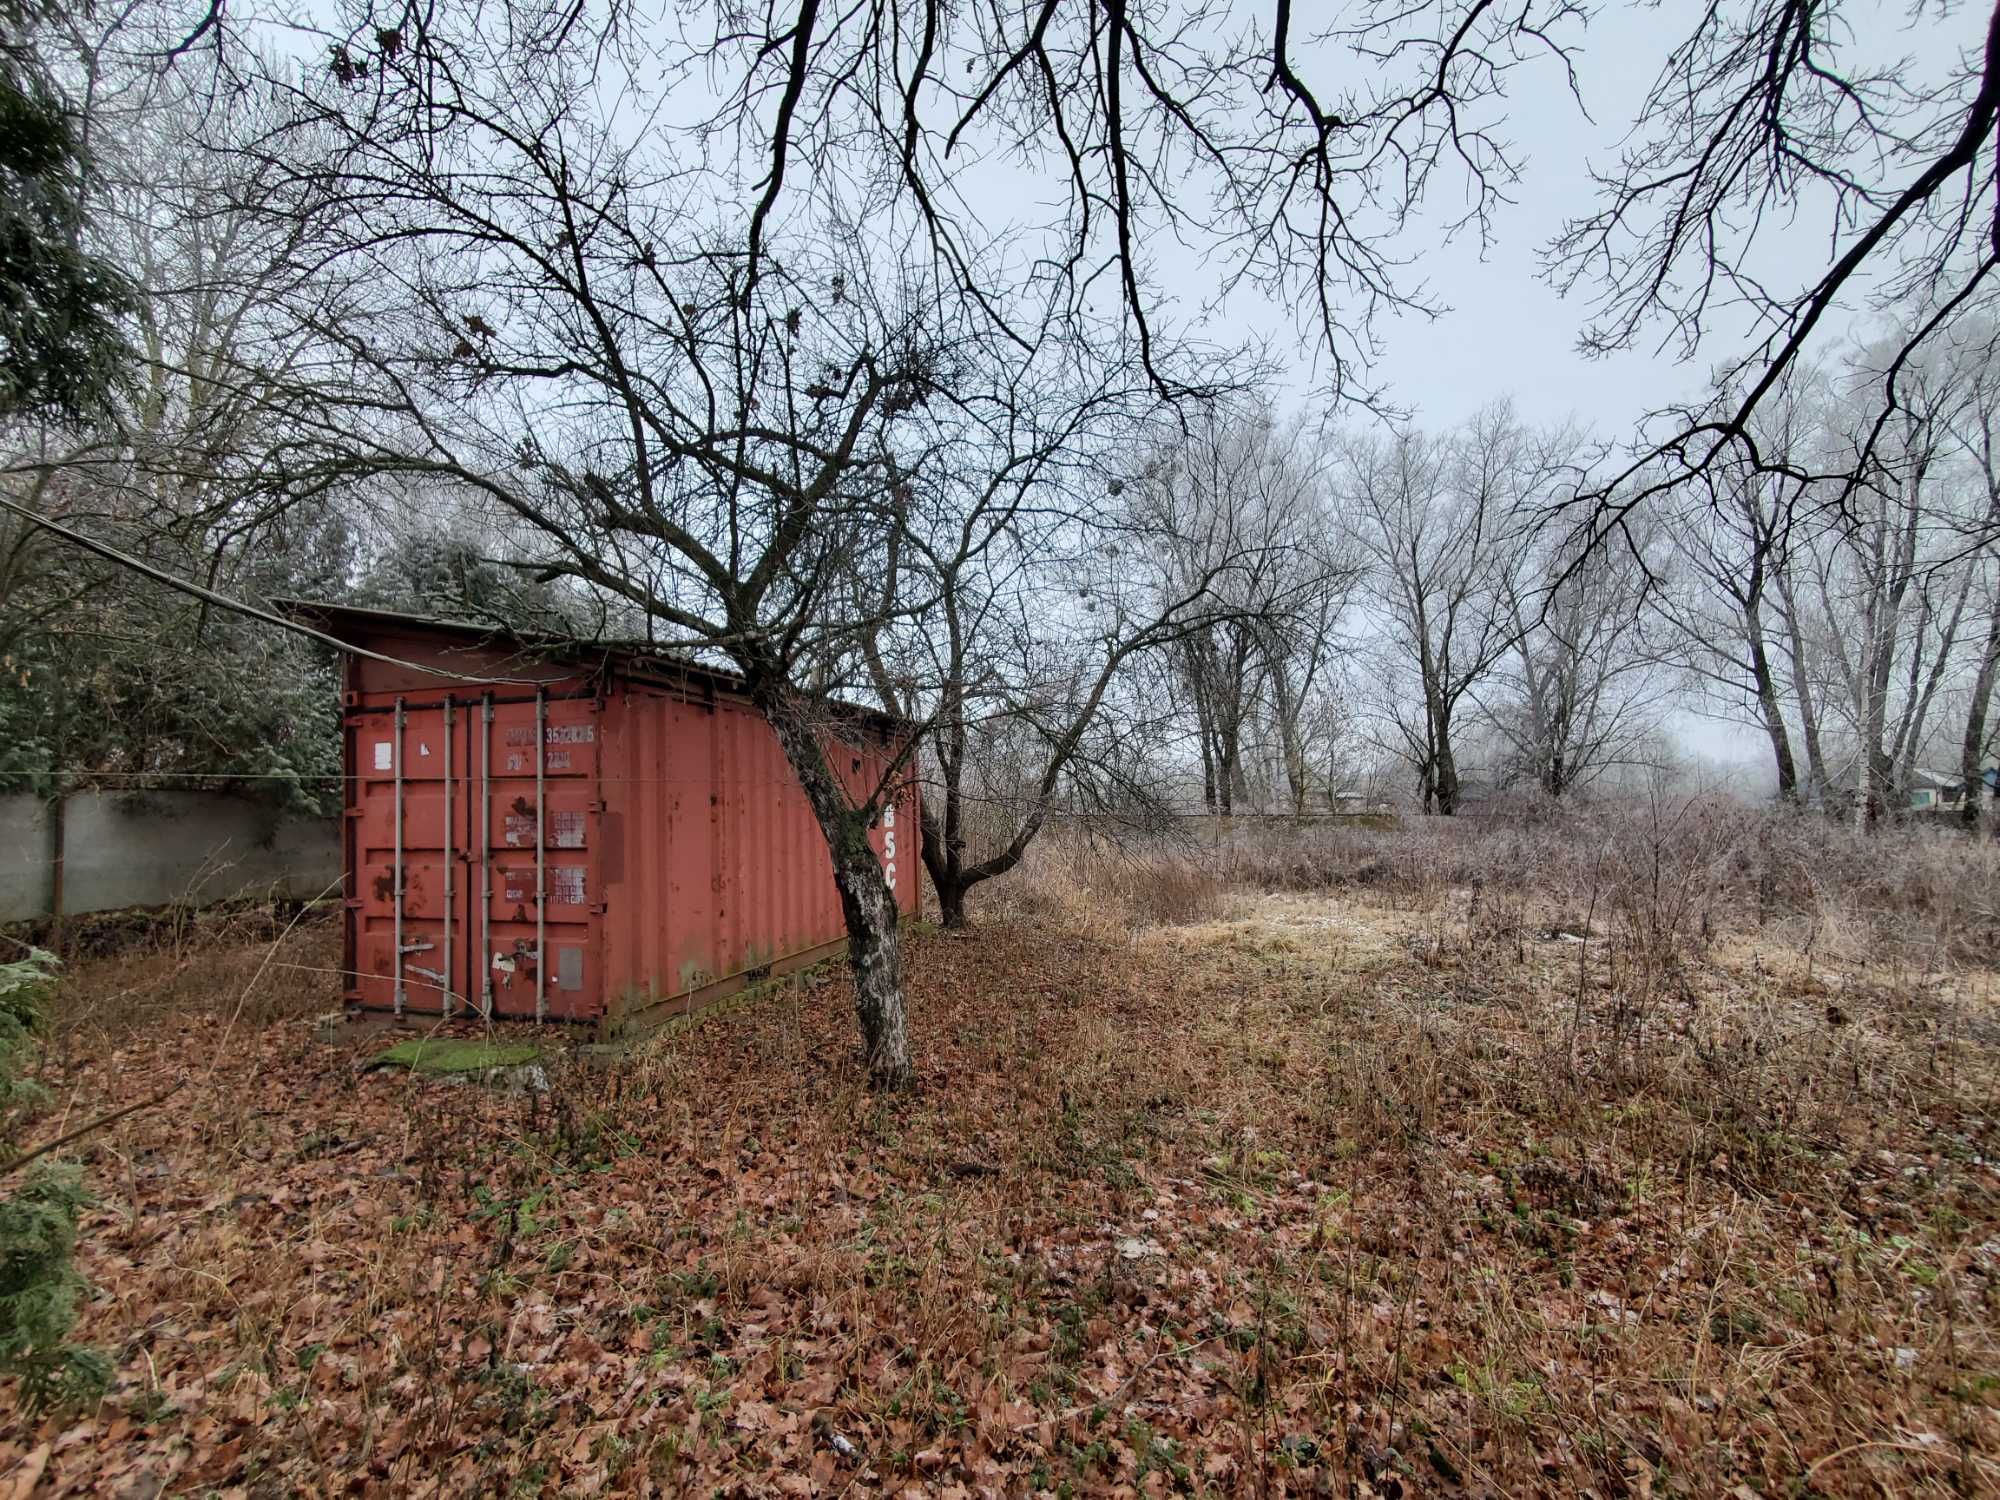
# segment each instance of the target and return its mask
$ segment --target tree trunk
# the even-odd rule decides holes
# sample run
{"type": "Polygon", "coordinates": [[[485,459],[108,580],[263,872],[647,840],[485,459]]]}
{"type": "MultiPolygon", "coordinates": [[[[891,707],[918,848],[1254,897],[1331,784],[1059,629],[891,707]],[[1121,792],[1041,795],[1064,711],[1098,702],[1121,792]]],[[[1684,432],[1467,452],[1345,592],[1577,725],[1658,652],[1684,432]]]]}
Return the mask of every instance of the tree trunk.
{"type": "MultiPolygon", "coordinates": [[[[965,878],[962,840],[953,843],[942,830],[927,800],[921,818],[922,860],[938,899],[942,926],[953,931],[969,925],[966,915],[965,898],[975,881],[965,878]]],[[[954,775],[944,777],[942,793],[948,806],[961,800],[954,775]]]]}
{"type": "Polygon", "coordinates": [[[1306,755],[1303,740],[1295,723],[1287,722],[1282,731],[1285,767],[1294,818],[1304,817],[1309,792],[1306,755]]]}
{"type": "Polygon", "coordinates": [[[962,858],[962,850],[943,860],[932,861],[927,849],[925,861],[938,895],[942,925],[948,929],[962,929],[970,926],[965,900],[973,889],[989,880],[1006,874],[1016,868],[1042,825],[1042,816],[1036,813],[1023,822],[1009,845],[986,859],[967,865],[962,858]]]}
{"type": "Polygon", "coordinates": [[[1435,724],[1427,712],[1424,731],[1425,737],[1421,746],[1417,745],[1413,736],[1406,736],[1412,746],[1412,758],[1416,766],[1419,800],[1422,813],[1427,817],[1436,813],[1437,770],[1438,762],[1435,738],[1435,724]]]}
{"type": "Polygon", "coordinates": [[[819,728],[786,684],[752,679],[752,699],[772,727],[808,799],[829,848],[849,939],[849,955],[865,1064],[875,1086],[887,1089],[906,1089],[914,1084],[901,965],[898,911],[880,859],[868,838],[870,812],[855,809],[824,755],[819,728]]]}
{"type": "Polygon", "coordinates": [[[1440,734],[1435,781],[1438,812],[1443,816],[1456,816],[1460,799],[1460,783],[1455,764],[1455,757],[1447,734],[1440,734]]]}
{"type": "MultiPolygon", "coordinates": [[[[1888,757],[1881,748],[1884,737],[1887,702],[1887,684],[1871,672],[1868,684],[1868,698],[1863,719],[1862,742],[1859,753],[1860,794],[1855,811],[1855,827],[1862,832],[1874,828],[1881,820],[1886,809],[1888,757]]],[[[1881,679],[1886,679],[1886,661],[1881,679]]]]}
{"type": "Polygon", "coordinates": [[[866,839],[864,824],[857,820],[843,852],[835,858],[835,876],[849,933],[849,960],[855,983],[857,1015],[863,1038],[865,1063],[872,1081],[884,1089],[903,1089],[914,1085],[900,954],[899,914],[877,857],[866,839]]]}
{"type": "Polygon", "coordinates": [[[1437,811],[1440,816],[1456,816],[1460,796],[1460,786],[1451,739],[1451,703],[1438,692],[1427,693],[1428,735],[1432,760],[1431,781],[1437,811]]]}
{"type": "Polygon", "coordinates": [[[967,885],[958,882],[938,883],[934,875],[933,880],[939,901],[941,925],[947,930],[963,930],[969,926],[966,910],[967,885]]]}
{"type": "MultiPolygon", "coordinates": [[[[1788,652],[1793,696],[1797,703],[1806,760],[1805,784],[1802,797],[1797,788],[1794,766],[1794,792],[1787,800],[1810,800],[1815,796],[1825,799],[1833,790],[1828,777],[1821,740],[1819,708],[1812,683],[1808,653],[1800,623],[1801,615],[1788,572],[1778,572],[1778,590],[1788,652]]],[[[1759,673],[1760,699],[1767,720],[1774,714],[1782,727],[1783,719],[1776,705],[1774,674],[1761,640],[1761,620],[1759,616],[1753,660],[1759,673]],[[1768,680],[1772,683],[1772,697],[1765,703],[1762,689],[1768,680]]],[[[1788,738],[1781,751],[1783,763],[1791,763],[1792,753],[1788,738]]]]}
{"type": "Polygon", "coordinates": [[[1760,715],[1773,750],[1776,767],[1778,796],[1781,801],[1794,804],[1800,800],[1796,762],[1764,636],[1760,608],[1753,602],[1745,612],[1752,671],[1760,715]]]}
{"type": "Polygon", "coordinates": [[[1288,790],[1295,819],[1304,817],[1309,791],[1308,765],[1301,722],[1302,706],[1299,697],[1292,692],[1288,672],[1274,664],[1270,671],[1288,790]]]}
{"type": "Polygon", "coordinates": [[[2000,603],[1996,605],[1989,627],[1983,654],[1973,687],[1961,749],[1960,766],[1964,789],[1960,818],[1967,830],[1977,833],[1982,818],[1982,807],[1987,791],[1983,774],[1988,715],[1996,681],[2000,674],[2000,603]]]}

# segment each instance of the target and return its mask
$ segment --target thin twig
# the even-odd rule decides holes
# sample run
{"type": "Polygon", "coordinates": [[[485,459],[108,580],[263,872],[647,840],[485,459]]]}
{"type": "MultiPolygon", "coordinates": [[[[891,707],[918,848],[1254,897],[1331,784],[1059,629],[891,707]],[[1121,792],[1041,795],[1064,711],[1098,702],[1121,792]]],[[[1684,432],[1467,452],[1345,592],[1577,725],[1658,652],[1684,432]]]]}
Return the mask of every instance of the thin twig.
{"type": "Polygon", "coordinates": [[[153,1097],[122,1107],[13,1158],[0,1167],[0,1176],[8,1175],[30,1162],[79,1138],[133,1114],[160,1104],[184,1087],[184,1077],[153,1097]]]}

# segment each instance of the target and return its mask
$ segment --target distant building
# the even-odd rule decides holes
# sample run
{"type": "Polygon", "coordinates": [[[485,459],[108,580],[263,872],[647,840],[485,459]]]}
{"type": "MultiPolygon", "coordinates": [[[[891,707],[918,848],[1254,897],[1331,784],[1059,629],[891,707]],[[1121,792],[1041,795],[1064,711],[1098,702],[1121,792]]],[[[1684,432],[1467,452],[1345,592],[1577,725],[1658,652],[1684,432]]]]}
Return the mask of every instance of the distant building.
{"type": "MultiPolygon", "coordinates": [[[[1963,809],[1968,786],[1961,773],[1919,769],[1911,772],[1908,805],[1909,811],[1925,814],[1956,814],[1963,809]]],[[[1989,761],[1982,773],[1979,783],[1984,795],[1991,797],[2000,785],[2000,761],[1989,761]]]]}
{"type": "MultiPolygon", "coordinates": [[[[1899,801],[1884,801],[1884,810],[1894,815],[1955,816],[1963,809],[1966,787],[1958,769],[1944,770],[1918,767],[1905,772],[1903,792],[1899,801]]],[[[1809,804],[1824,811],[1844,815],[1853,812],[1859,793],[1859,758],[1850,750],[1831,759],[1827,785],[1809,795],[1809,804]]],[[[1989,796],[2000,782],[2000,760],[1989,757],[1981,778],[1989,796]]]]}
{"type": "Polygon", "coordinates": [[[1342,790],[1334,793],[1331,798],[1332,810],[1337,815],[1350,816],[1391,814],[1395,811],[1394,803],[1385,797],[1358,790],[1342,790]]]}

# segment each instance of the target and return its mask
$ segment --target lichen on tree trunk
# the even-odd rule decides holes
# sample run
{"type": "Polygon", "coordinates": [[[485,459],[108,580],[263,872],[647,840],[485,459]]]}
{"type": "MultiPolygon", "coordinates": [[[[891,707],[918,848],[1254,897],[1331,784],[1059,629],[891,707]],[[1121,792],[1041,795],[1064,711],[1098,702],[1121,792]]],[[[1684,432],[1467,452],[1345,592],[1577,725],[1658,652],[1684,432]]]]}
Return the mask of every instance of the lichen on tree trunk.
{"type": "Polygon", "coordinates": [[[857,1015],[863,1039],[866,1064],[872,1080],[880,1087],[905,1088],[914,1083],[902,973],[897,908],[878,861],[861,828],[857,827],[834,866],[849,935],[849,958],[854,980],[857,1015]]]}
{"type": "Polygon", "coordinates": [[[855,807],[825,757],[821,729],[803,702],[782,683],[757,684],[753,679],[752,698],[776,734],[828,844],[849,941],[849,959],[865,1062],[872,1082],[879,1088],[902,1089],[914,1084],[901,962],[898,908],[878,857],[868,837],[872,810],[855,807]]]}

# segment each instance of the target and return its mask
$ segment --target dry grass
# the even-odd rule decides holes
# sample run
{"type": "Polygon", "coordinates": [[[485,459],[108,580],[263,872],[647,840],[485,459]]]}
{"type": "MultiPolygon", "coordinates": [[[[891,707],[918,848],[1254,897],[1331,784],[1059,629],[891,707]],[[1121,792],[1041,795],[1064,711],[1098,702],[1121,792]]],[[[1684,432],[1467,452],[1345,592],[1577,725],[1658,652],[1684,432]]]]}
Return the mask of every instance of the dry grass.
{"type": "MultiPolygon", "coordinates": [[[[119,1355],[120,1389],[88,1423],[5,1433],[6,1449],[75,1493],[144,1482],[255,1493],[718,1493],[1969,1494],[2000,1490],[1995,996],[1963,895],[1920,874],[1945,864],[1929,847],[1885,845],[1860,895],[1833,888],[1834,855],[1776,851],[1700,811],[1575,828],[1310,834],[1299,849],[1246,834],[1188,857],[1051,843],[989,902],[981,931],[914,936],[909,969],[922,1087],[912,1099],[871,1098],[849,1053],[852,1022],[838,976],[813,979],[604,1063],[561,1064],[550,1094],[513,1096],[352,1071],[376,1040],[324,1040],[308,1019],[324,997],[279,987],[255,948],[212,956],[227,982],[176,978],[175,1023],[100,1028],[53,1081],[73,1110],[142,1095],[176,1071],[193,1080],[173,1114],[117,1126],[88,1159],[105,1207],[90,1227],[91,1334],[119,1355]],[[1815,880],[1763,880],[1803,857],[1815,880]]],[[[79,998],[130,981],[104,967],[78,976],[79,998]]]]}
{"type": "Polygon", "coordinates": [[[1237,834],[1203,857],[1279,890],[1229,919],[1135,938],[1139,952],[1164,949],[1199,1018],[1178,1050],[1208,1109],[1244,1143],[1236,1155],[1341,1183],[1338,1220],[1315,1224],[1308,1254],[1269,1260],[1307,1325],[1352,1327],[1355,1275],[1374,1281],[1378,1322],[1395,1303],[1394,1330],[1367,1358],[1348,1346],[1334,1360],[1350,1415],[1397,1390],[1418,1328],[1458,1393],[1411,1395],[1418,1417],[1373,1439],[1406,1455],[1421,1435],[1461,1480],[1478,1469],[1496,1489],[1565,1488],[1546,1474],[1550,1453],[1597,1463],[1594,1483],[1715,1494],[1746,1472],[1759,1493],[1996,1489],[1996,1139],[1996,975],[1965,957],[1991,951],[1979,904],[1993,888],[1957,890],[1938,872],[1993,859],[1950,835],[1904,833],[1857,852],[1840,833],[1784,845],[1698,805],[1572,826],[1418,834],[1407,842],[1319,829],[1290,847],[1265,833],[1237,834]],[[1345,846],[1349,895],[1281,894],[1307,868],[1345,846]],[[1800,869],[1791,909],[1767,887],[1761,913],[1740,909],[1743,881],[1800,869]]]}
{"type": "Polygon", "coordinates": [[[96,929],[86,926],[69,934],[69,960],[50,1039],[50,1059],[57,1068],[156,1027],[170,1027],[183,1017],[227,1013],[249,1030],[292,1017],[327,1014],[342,1007],[338,911],[325,906],[284,913],[265,908],[157,918],[96,929]]]}
{"type": "MultiPolygon", "coordinates": [[[[1427,911],[1475,889],[1504,909],[1526,909],[1537,919],[1620,918],[1628,932],[1659,921],[1654,937],[1677,945],[1688,921],[1700,932],[1748,928],[1769,932],[1779,944],[1855,958],[1892,955],[1904,962],[2000,967],[2000,838],[1967,838],[1951,824],[1917,822],[1867,835],[1813,816],[1747,808],[1729,798],[1664,796],[1558,812],[1531,807],[1513,816],[1416,820],[1389,829],[1358,820],[1293,826],[1244,819],[1233,827],[1196,823],[1183,844],[1204,869],[1230,885],[1262,890],[1363,893],[1381,907],[1427,911]]],[[[1068,849],[1031,851],[1029,883],[1045,879],[1035,859],[1072,865],[1063,880],[1088,885],[1096,866],[1074,839],[1068,849]]]]}
{"type": "Polygon", "coordinates": [[[1010,878],[980,890],[989,912],[1006,918],[1047,923],[1071,931],[1113,939],[1136,927],[1191,924],[1210,920],[1229,908],[1238,888],[1214,853],[1189,842],[1141,849],[1079,835],[1049,838],[1030,848],[1025,864],[1010,878]]]}

